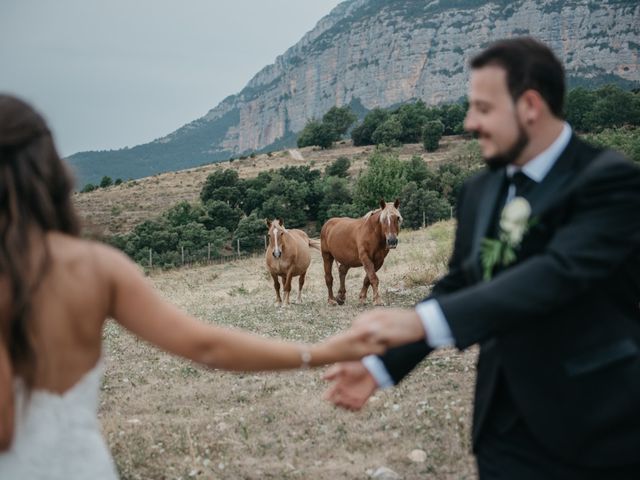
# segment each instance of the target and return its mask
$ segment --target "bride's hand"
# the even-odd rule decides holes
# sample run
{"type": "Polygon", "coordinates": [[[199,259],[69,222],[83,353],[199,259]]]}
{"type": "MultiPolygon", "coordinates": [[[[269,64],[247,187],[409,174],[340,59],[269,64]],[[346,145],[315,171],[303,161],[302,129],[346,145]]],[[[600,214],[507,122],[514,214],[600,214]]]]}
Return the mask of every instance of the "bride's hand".
{"type": "Polygon", "coordinates": [[[353,324],[353,328],[364,328],[368,327],[374,336],[374,340],[388,348],[402,345],[425,339],[426,334],[422,323],[416,311],[412,309],[403,309],[377,308],[363,313],[354,319],[353,324]]]}

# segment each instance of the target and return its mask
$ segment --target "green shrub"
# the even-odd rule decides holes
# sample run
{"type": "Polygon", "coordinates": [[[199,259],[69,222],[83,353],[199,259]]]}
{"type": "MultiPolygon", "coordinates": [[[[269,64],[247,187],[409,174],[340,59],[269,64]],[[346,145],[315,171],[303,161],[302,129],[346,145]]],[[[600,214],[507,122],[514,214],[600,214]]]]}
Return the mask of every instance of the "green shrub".
{"type": "Polygon", "coordinates": [[[338,107],[334,106],[325,113],[322,119],[322,123],[330,128],[333,134],[334,141],[339,140],[342,136],[346,134],[349,129],[357,119],[357,116],[354,114],[349,106],[338,107]]]}
{"type": "Polygon", "coordinates": [[[382,144],[390,146],[400,145],[403,132],[401,122],[397,115],[392,115],[380,125],[378,127],[373,133],[371,138],[375,145],[382,144]]]}
{"type": "Polygon", "coordinates": [[[110,176],[103,176],[101,180],[99,185],[101,188],[105,188],[110,186],[114,183],[113,182],[110,176]]]}
{"type": "Polygon", "coordinates": [[[373,108],[364,118],[361,124],[357,126],[352,130],[351,135],[355,146],[368,145],[375,144],[372,137],[377,128],[385,122],[390,115],[389,111],[379,108],[373,108]]]}
{"type": "Polygon", "coordinates": [[[380,199],[391,201],[399,196],[406,182],[406,173],[404,164],[396,155],[382,151],[377,151],[369,157],[368,167],[357,180],[354,195],[354,202],[358,208],[359,212],[363,213],[378,206],[380,199]]]}
{"type": "Polygon", "coordinates": [[[265,220],[252,213],[252,214],[241,219],[236,230],[233,235],[232,242],[235,251],[237,243],[239,240],[241,251],[246,251],[250,252],[264,249],[264,237],[266,234],[266,227],[265,220]]]}
{"type": "Polygon", "coordinates": [[[423,145],[425,150],[429,152],[435,151],[439,147],[439,142],[444,132],[444,127],[443,123],[439,119],[434,121],[430,121],[425,123],[422,134],[423,145]]]}
{"type": "Polygon", "coordinates": [[[348,170],[352,162],[345,156],[340,156],[333,162],[325,168],[325,176],[331,176],[342,177],[344,178],[348,176],[348,170]]]}
{"type": "Polygon", "coordinates": [[[336,139],[332,127],[316,120],[310,120],[305,126],[299,135],[297,141],[297,146],[301,148],[309,146],[319,146],[324,149],[329,148],[336,139]]]}
{"type": "Polygon", "coordinates": [[[585,135],[585,139],[592,144],[602,147],[607,147],[618,151],[623,154],[628,158],[636,162],[640,162],[640,127],[624,127],[615,129],[606,129],[596,134],[589,134],[585,135]]]}

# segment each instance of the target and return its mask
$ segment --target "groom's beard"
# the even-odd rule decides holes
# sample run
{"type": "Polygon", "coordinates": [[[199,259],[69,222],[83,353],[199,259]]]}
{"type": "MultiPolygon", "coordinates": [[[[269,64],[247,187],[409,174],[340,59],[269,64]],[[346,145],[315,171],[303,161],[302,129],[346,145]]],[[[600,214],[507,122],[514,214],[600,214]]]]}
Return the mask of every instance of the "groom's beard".
{"type": "Polygon", "coordinates": [[[518,130],[518,136],[512,146],[505,152],[497,154],[494,156],[483,158],[490,170],[497,170],[516,161],[529,143],[529,137],[517,118],[515,119],[518,130]]]}

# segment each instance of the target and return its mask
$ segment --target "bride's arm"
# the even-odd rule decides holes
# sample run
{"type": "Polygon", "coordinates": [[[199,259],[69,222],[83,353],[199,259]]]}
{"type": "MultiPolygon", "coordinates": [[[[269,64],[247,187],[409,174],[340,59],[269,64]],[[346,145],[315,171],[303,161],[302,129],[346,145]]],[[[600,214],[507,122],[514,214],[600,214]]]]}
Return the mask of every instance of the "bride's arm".
{"type": "Polygon", "coordinates": [[[134,334],[164,350],[210,367],[238,371],[254,371],[298,368],[308,361],[309,366],[318,366],[341,361],[358,359],[372,353],[382,353],[383,347],[373,341],[373,336],[365,326],[347,331],[320,344],[310,346],[268,339],[244,331],[207,324],[197,320],[161,298],[144,277],[137,266],[122,254],[110,248],[104,247],[105,251],[101,256],[111,290],[110,308],[109,315],[134,334]]]}
{"type": "Polygon", "coordinates": [[[14,408],[13,385],[13,378],[10,360],[4,341],[0,337],[0,452],[9,449],[13,438],[14,428],[14,408]]]}

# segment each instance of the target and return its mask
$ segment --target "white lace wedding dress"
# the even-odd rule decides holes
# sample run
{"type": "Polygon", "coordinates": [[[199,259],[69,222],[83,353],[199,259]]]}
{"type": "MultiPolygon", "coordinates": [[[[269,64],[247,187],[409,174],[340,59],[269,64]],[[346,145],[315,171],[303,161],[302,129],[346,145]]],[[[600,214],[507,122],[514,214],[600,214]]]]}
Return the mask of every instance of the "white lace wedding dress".
{"type": "Polygon", "coordinates": [[[115,466],[105,442],[102,436],[97,416],[99,390],[104,368],[103,361],[99,360],[98,364],[70,389],[61,395],[41,390],[33,390],[27,402],[26,391],[21,380],[15,380],[16,417],[15,432],[11,449],[0,454],[0,479],[5,480],[108,480],[118,479],[115,466]]]}

